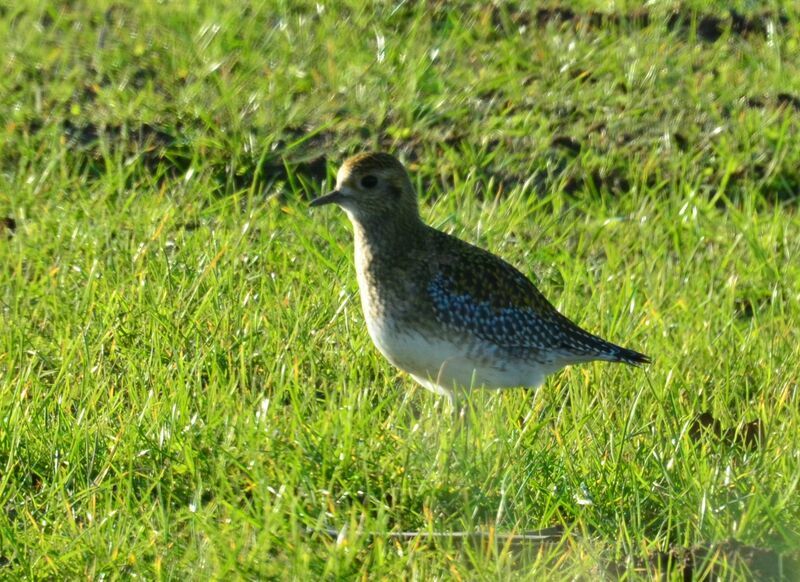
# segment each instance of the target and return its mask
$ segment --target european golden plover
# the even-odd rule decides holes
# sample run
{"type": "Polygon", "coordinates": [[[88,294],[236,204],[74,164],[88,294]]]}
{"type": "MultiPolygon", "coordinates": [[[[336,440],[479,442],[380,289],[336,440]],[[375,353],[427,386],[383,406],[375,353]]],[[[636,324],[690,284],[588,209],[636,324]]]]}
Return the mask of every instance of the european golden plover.
{"type": "Polygon", "coordinates": [[[393,364],[429,390],[448,396],[452,402],[459,391],[477,388],[537,387],[546,376],[570,364],[599,360],[637,365],[649,363],[648,356],[613,344],[587,332],[562,315],[520,271],[493,254],[426,225],[420,218],[415,190],[403,165],[388,153],[365,153],[348,159],[338,171],[335,191],[312,201],[311,206],[338,204],[347,214],[353,226],[355,238],[355,262],[362,306],[370,337],[380,352],[393,364]]]}

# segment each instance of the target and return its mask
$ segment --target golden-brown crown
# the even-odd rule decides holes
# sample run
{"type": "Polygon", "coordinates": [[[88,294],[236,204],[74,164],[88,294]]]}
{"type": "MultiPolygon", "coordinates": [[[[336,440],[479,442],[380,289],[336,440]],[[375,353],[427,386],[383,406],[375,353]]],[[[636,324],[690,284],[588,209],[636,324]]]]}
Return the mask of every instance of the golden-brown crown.
{"type": "Polygon", "coordinates": [[[366,152],[351,157],[343,163],[342,168],[346,170],[350,173],[366,174],[375,171],[380,171],[390,173],[406,174],[406,171],[402,163],[393,156],[389,154],[381,152],[366,152]]]}

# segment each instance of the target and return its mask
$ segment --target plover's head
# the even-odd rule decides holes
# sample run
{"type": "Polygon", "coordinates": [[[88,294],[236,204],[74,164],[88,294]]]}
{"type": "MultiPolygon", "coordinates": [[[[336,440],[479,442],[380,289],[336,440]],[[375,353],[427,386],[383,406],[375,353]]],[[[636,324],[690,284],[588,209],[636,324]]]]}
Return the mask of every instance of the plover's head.
{"type": "Polygon", "coordinates": [[[311,201],[311,207],[334,203],[342,207],[354,222],[367,222],[409,219],[419,217],[416,194],[406,171],[402,164],[394,157],[385,153],[364,153],[350,158],[343,163],[338,172],[335,191],[311,201]]]}

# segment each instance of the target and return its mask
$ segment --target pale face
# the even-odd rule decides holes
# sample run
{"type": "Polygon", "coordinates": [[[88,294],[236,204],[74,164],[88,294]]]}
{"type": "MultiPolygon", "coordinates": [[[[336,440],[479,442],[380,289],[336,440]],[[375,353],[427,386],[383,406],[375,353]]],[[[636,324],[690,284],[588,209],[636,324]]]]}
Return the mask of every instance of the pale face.
{"type": "Polygon", "coordinates": [[[348,214],[351,218],[363,218],[368,215],[379,214],[391,210],[402,194],[402,190],[394,184],[395,178],[389,170],[369,169],[362,171],[343,165],[337,173],[337,185],[336,190],[342,194],[340,205],[348,214]]]}
{"type": "Polygon", "coordinates": [[[402,165],[395,159],[385,154],[366,154],[349,159],[342,165],[337,174],[336,191],[313,201],[311,206],[317,206],[334,203],[342,207],[353,222],[391,222],[418,218],[416,195],[406,172],[402,165]]]}

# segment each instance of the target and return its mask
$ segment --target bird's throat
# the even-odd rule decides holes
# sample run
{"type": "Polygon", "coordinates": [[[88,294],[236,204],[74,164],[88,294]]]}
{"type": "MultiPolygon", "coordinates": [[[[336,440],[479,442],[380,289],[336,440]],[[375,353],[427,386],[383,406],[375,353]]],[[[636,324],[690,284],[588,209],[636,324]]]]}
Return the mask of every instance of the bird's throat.
{"type": "Polygon", "coordinates": [[[354,229],[354,242],[357,254],[361,253],[370,260],[389,260],[413,252],[424,238],[426,226],[418,216],[412,217],[378,217],[366,219],[349,215],[354,229]]]}

